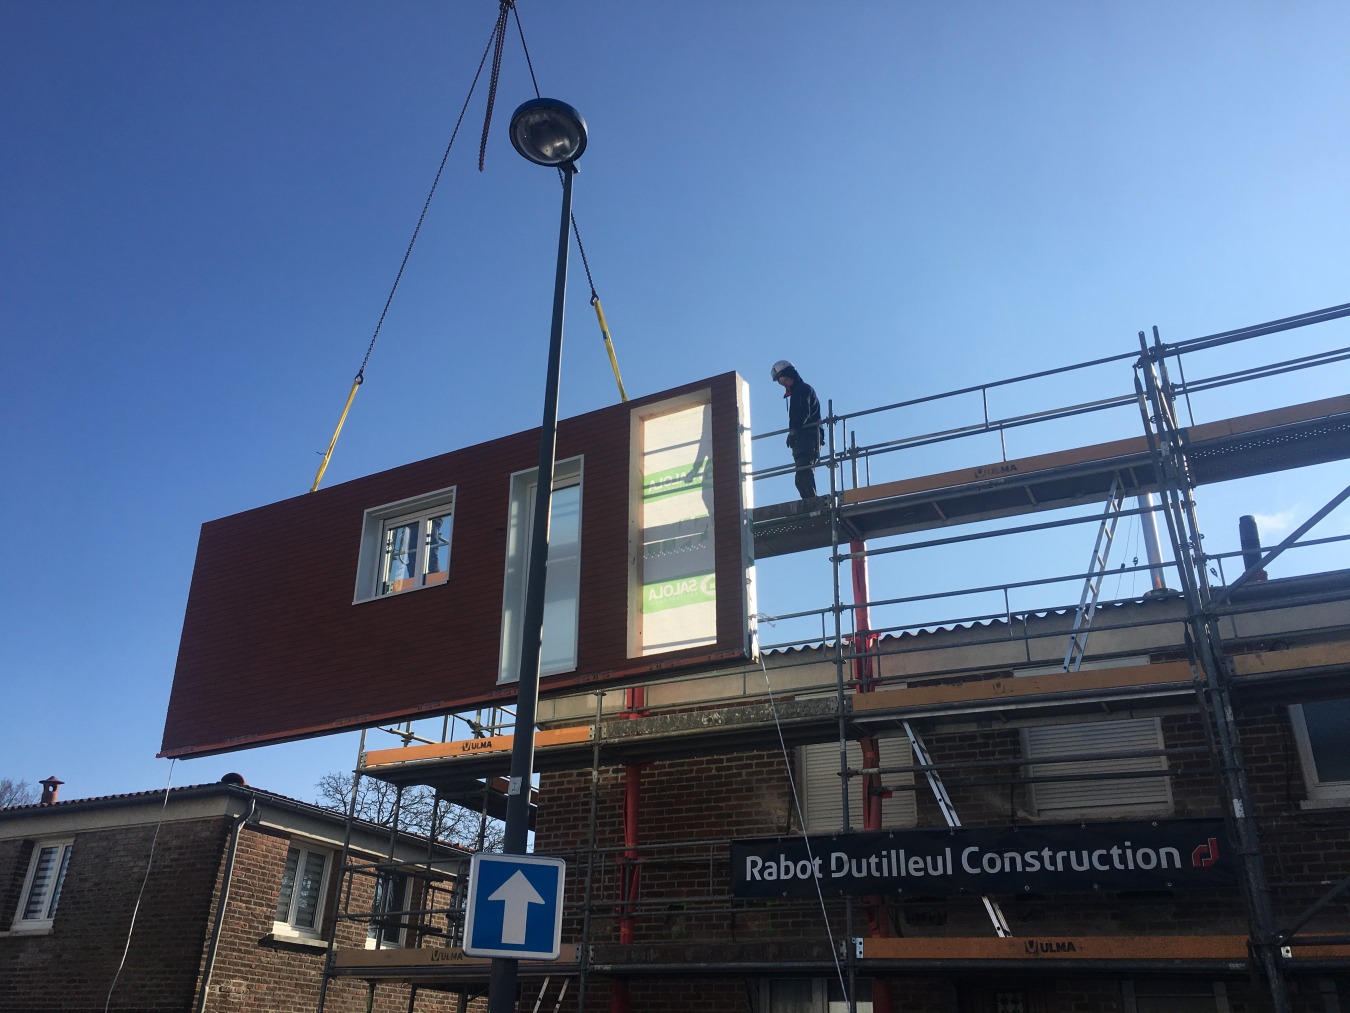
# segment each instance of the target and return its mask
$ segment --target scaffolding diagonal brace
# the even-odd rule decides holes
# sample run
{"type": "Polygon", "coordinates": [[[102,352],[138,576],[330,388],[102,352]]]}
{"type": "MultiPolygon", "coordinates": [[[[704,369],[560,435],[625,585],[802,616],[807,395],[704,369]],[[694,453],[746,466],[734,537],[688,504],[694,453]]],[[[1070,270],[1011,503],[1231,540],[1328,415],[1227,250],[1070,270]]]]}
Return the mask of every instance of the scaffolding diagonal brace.
{"type": "MultiPolygon", "coordinates": [[[[934,769],[927,769],[925,773],[948,827],[958,827],[962,825],[939,774],[934,769]]],[[[999,904],[985,895],[981,898],[997,936],[1001,938],[1010,938],[1012,934],[999,904]]],[[[929,768],[933,766],[930,756],[921,738],[907,720],[903,725],[919,764],[929,768]]]]}

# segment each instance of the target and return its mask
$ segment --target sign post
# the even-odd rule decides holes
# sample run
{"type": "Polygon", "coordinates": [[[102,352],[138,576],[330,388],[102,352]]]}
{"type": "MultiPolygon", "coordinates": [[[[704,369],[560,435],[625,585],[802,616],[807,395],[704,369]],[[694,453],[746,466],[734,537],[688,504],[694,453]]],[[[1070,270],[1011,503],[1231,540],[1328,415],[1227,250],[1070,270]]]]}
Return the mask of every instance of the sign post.
{"type": "MultiPolygon", "coordinates": [[[[546,572],[552,484],[554,472],[564,310],[571,230],[571,214],[575,161],[586,148],[586,125],[578,112],[566,103],[542,98],[521,104],[512,116],[510,133],[514,147],[528,160],[559,169],[564,187],[537,479],[535,509],[527,575],[514,739],[508,787],[503,853],[523,857],[527,846],[530,790],[533,773],[534,729],[539,687],[539,666],[545,606],[546,572]]],[[[498,954],[492,960],[489,991],[489,1013],[515,1013],[518,957],[498,954]]],[[[528,910],[529,902],[520,886],[512,887],[512,911],[528,910]]]]}
{"type": "Polygon", "coordinates": [[[508,959],[514,964],[520,959],[557,960],[561,952],[561,930],[566,864],[560,859],[529,856],[478,853],[471,860],[468,898],[464,931],[463,952],[469,956],[508,959]]]}

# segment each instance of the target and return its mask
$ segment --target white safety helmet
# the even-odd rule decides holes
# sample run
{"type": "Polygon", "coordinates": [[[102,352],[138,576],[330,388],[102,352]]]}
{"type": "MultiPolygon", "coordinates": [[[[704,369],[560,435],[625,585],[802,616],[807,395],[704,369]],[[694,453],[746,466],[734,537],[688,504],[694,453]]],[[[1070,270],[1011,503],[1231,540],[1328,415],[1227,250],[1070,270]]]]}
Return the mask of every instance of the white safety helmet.
{"type": "Polygon", "coordinates": [[[781,374],[788,370],[793,370],[795,373],[795,368],[792,363],[786,360],[780,360],[775,362],[771,369],[771,377],[772,381],[777,382],[781,374]]]}

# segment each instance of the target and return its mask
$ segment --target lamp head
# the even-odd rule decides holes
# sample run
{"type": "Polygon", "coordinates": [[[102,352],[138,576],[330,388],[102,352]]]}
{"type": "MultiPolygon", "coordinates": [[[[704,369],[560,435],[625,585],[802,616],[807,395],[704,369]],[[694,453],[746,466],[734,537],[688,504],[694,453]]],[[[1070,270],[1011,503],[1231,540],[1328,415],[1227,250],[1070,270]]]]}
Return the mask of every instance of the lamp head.
{"type": "Polygon", "coordinates": [[[587,147],[587,131],[585,121],[577,110],[565,102],[548,98],[537,98],[523,103],[512,114],[509,131],[512,144],[521,155],[537,164],[548,166],[561,166],[578,159],[587,147]]]}

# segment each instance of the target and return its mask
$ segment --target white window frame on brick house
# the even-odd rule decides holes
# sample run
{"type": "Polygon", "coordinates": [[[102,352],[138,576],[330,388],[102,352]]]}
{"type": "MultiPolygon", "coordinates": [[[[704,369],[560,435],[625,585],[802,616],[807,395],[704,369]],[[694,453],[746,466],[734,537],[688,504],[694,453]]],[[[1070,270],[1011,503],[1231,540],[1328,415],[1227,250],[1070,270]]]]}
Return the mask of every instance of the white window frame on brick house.
{"type": "MultiPolygon", "coordinates": [[[[842,829],[842,800],[839,785],[839,749],[837,740],[797,747],[797,788],[809,833],[832,833],[842,829]]],[[[895,791],[882,801],[882,829],[912,828],[917,823],[916,796],[913,790],[895,791]]],[[[914,763],[910,744],[906,736],[879,739],[880,762],[882,767],[910,766],[914,763]]],[[[851,828],[858,830],[863,828],[861,777],[850,779],[849,820],[851,828]]],[[[850,769],[860,769],[862,760],[860,743],[851,740],[847,744],[847,759],[850,769]]],[[[883,785],[914,784],[914,773],[880,775],[883,785]]]]}
{"type": "MultiPolygon", "coordinates": [[[[1075,819],[1091,815],[1112,818],[1170,815],[1174,808],[1169,776],[1156,777],[1044,782],[1029,784],[1029,807],[1037,819],[1075,819]]],[[[1029,761],[1048,756],[1145,751],[1164,748],[1160,717],[1121,718],[1078,724],[1040,725],[1022,729],[1023,758],[1029,761]]],[[[1124,759],[1029,763],[1023,768],[1028,776],[1061,776],[1079,773],[1099,773],[1133,771],[1148,772],[1168,769],[1166,756],[1124,759]]]]}
{"type": "Polygon", "coordinates": [[[452,534],[457,486],[447,488],[365,510],[353,604],[446,585],[449,579],[452,534]],[[395,578],[391,570],[398,560],[403,562],[402,577],[395,578]]]}
{"type": "Polygon", "coordinates": [[[14,933],[49,933],[52,929],[74,843],[74,837],[35,840],[11,928],[14,933]],[[51,855],[51,864],[46,868],[44,879],[38,882],[38,874],[42,866],[44,854],[51,855]],[[26,917],[36,900],[35,917],[26,917]],[[41,893],[34,898],[34,889],[41,889],[41,893]]]}
{"type": "Polygon", "coordinates": [[[1300,803],[1301,808],[1309,809],[1350,806],[1350,781],[1324,780],[1319,773],[1311,736],[1308,729],[1304,708],[1313,704],[1294,704],[1289,706],[1290,718],[1307,792],[1307,798],[1300,803]]]}
{"type": "MultiPolygon", "coordinates": [[[[583,458],[579,456],[555,462],[550,511],[555,519],[559,492],[575,490],[577,536],[563,555],[551,553],[546,562],[546,596],[540,662],[541,677],[575,671],[578,659],[581,537],[585,496],[583,458]]],[[[511,475],[507,525],[507,548],[504,581],[498,684],[515,683],[519,678],[521,640],[538,473],[538,467],[511,475]]]]}
{"type": "MultiPolygon", "coordinates": [[[[290,852],[298,852],[297,863],[292,877],[285,921],[274,915],[273,936],[282,938],[316,939],[321,937],[325,903],[333,862],[333,853],[331,849],[310,843],[302,839],[293,838],[289,844],[286,863],[289,867],[290,852]],[[312,925],[296,925],[302,893],[296,887],[302,870],[306,868],[310,856],[320,856],[324,863],[318,886],[312,925]]],[[[276,907],[280,909],[283,894],[286,888],[285,870],[282,879],[278,884],[276,907]]]]}

